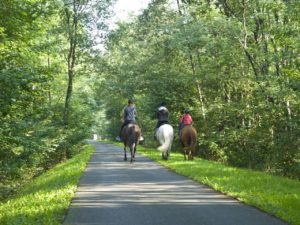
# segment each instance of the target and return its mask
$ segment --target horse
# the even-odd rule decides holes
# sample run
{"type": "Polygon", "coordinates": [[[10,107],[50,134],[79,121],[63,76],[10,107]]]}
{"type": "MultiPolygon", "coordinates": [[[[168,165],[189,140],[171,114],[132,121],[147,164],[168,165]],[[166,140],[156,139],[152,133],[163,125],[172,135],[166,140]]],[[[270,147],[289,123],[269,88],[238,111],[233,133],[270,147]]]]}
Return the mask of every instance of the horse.
{"type": "Polygon", "coordinates": [[[156,139],[159,141],[160,145],[157,149],[162,152],[162,159],[164,160],[168,160],[170,153],[174,136],[174,133],[173,128],[171,125],[167,124],[163,124],[157,129],[156,134],[156,139]]]}
{"type": "Polygon", "coordinates": [[[124,161],[127,161],[126,147],[129,147],[131,155],[131,164],[134,160],[135,162],[135,156],[137,145],[139,144],[139,140],[141,136],[141,131],[140,127],[136,124],[128,124],[122,129],[122,133],[121,134],[124,145],[124,161]]]}
{"type": "Polygon", "coordinates": [[[186,155],[188,155],[188,160],[193,160],[193,156],[197,142],[197,132],[195,128],[190,125],[187,125],[181,130],[180,135],[180,141],[181,143],[183,148],[184,158],[186,161],[186,155]]]}

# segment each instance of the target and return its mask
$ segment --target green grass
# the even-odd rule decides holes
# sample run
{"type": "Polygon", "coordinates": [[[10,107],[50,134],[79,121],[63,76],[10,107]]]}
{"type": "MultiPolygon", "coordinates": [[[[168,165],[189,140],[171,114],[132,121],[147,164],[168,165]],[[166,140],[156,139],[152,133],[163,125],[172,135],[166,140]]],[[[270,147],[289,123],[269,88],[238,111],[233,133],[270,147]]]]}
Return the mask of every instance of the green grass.
{"type": "Polygon", "coordinates": [[[161,153],[154,149],[139,146],[137,152],[158,162],[162,165],[174,171],[179,174],[186,176],[200,183],[206,184],[214,189],[227,194],[257,208],[276,216],[293,225],[300,225],[300,181],[272,175],[260,172],[237,168],[226,166],[222,164],[205,160],[199,158],[195,158],[194,161],[184,161],[182,153],[171,153],[170,161],[161,161],[161,153]]]}
{"type": "Polygon", "coordinates": [[[59,165],[43,174],[35,179],[29,184],[25,186],[23,190],[14,197],[4,203],[0,204],[0,225],[15,225],[19,224],[38,225],[48,225],[61,224],[65,213],[76,190],[79,179],[86,166],[86,164],[89,160],[90,156],[94,151],[93,146],[87,146],[85,150],[73,158],[59,165]]]}

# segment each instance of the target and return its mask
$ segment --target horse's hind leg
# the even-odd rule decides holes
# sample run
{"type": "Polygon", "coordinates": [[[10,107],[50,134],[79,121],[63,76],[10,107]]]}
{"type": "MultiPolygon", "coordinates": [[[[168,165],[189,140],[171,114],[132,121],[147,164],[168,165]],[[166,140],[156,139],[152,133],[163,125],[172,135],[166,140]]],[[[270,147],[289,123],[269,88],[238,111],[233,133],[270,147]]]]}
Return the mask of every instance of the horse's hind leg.
{"type": "Polygon", "coordinates": [[[192,146],[188,151],[188,160],[193,160],[193,155],[194,149],[193,151],[192,146]]]}
{"type": "Polygon", "coordinates": [[[166,152],[162,152],[162,159],[164,160],[168,160],[169,156],[169,151],[167,150],[166,152]]]}
{"type": "Polygon", "coordinates": [[[167,160],[167,153],[166,152],[162,152],[162,160],[167,160]]]}
{"type": "Polygon", "coordinates": [[[133,157],[135,161],[135,155],[137,146],[137,142],[134,147],[133,157]]]}
{"type": "Polygon", "coordinates": [[[186,148],[183,148],[184,160],[187,160],[186,154],[187,156],[187,152],[186,148]]]}
{"type": "Polygon", "coordinates": [[[130,149],[131,155],[131,159],[130,161],[132,164],[133,160],[133,151],[134,150],[130,149]]]}
{"type": "Polygon", "coordinates": [[[124,148],[124,161],[127,161],[126,146],[125,145],[124,148]]]}
{"type": "Polygon", "coordinates": [[[191,151],[190,149],[188,152],[188,160],[192,160],[192,156],[191,151]]]}
{"type": "Polygon", "coordinates": [[[133,151],[134,151],[132,147],[130,147],[131,158],[130,162],[131,161],[132,164],[133,160],[133,156],[134,158],[133,153],[134,155],[133,151]]]}
{"type": "Polygon", "coordinates": [[[169,158],[172,146],[172,145],[171,143],[166,153],[167,155],[166,156],[168,161],[169,158]]]}
{"type": "Polygon", "coordinates": [[[134,144],[130,146],[131,160],[131,164],[134,160],[135,162],[135,155],[136,147],[134,144]]]}
{"type": "Polygon", "coordinates": [[[193,160],[193,150],[191,150],[190,156],[190,160],[193,160]]]}
{"type": "Polygon", "coordinates": [[[131,163],[134,161],[134,150],[131,146],[130,150],[131,154],[131,161],[130,159],[131,163]]]}

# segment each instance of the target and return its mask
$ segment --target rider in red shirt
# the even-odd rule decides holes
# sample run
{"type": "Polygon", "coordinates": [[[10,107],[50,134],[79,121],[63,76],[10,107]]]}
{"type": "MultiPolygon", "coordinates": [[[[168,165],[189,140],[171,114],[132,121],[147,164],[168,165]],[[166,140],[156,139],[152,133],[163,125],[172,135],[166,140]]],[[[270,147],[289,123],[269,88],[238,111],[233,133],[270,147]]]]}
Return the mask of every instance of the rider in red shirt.
{"type": "Polygon", "coordinates": [[[184,111],[184,115],[180,118],[179,133],[180,134],[181,129],[185,127],[183,126],[190,125],[191,125],[193,121],[191,116],[190,113],[189,109],[185,109],[184,111]]]}
{"type": "Polygon", "coordinates": [[[189,112],[186,112],[182,118],[181,117],[181,122],[185,125],[191,125],[193,121],[191,115],[190,116],[189,112]]]}

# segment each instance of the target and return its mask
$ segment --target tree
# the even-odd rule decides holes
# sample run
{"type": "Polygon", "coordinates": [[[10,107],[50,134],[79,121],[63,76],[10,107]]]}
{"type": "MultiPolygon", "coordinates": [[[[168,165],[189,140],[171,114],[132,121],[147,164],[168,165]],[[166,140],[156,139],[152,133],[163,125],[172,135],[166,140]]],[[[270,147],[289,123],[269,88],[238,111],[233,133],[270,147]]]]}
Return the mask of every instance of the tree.
{"type": "Polygon", "coordinates": [[[82,35],[89,30],[83,27],[93,26],[96,21],[96,27],[105,27],[105,20],[109,14],[109,6],[112,4],[113,0],[104,0],[100,1],[88,0],[83,1],[77,0],[65,0],[64,3],[64,26],[65,24],[69,45],[67,56],[68,80],[68,84],[65,101],[64,114],[63,119],[65,127],[69,124],[69,119],[70,105],[73,88],[73,81],[75,73],[75,68],[78,58],[77,50],[83,47],[82,43],[82,35]],[[99,21],[93,18],[95,14],[102,20],[99,21]]]}
{"type": "Polygon", "coordinates": [[[93,113],[96,109],[94,100],[90,97],[92,90],[89,84],[91,77],[95,75],[94,68],[96,53],[92,47],[94,43],[93,34],[90,29],[98,24],[101,30],[105,26],[104,19],[108,16],[110,1],[65,1],[59,0],[51,1],[45,0],[9,1],[3,0],[0,4],[0,142],[0,199],[7,197],[8,193],[31,178],[61,161],[71,157],[79,151],[82,141],[88,137],[94,120],[93,113]],[[64,100],[66,83],[66,72],[69,66],[71,77],[69,99],[73,96],[72,109],[68,101],[67,130],[62,115],[65,109],[64,100]],[[63,16],[65,14],[68,20],[69,30],[62,26],[63,16]],[[74,17],[72,10],[75,3],[78,18],[74,17]],[[77,79],[72,79],[76,73],[77,79]]]}
{"type": "Polygon", "coordinates": [[[148,8],[135,20],[128,24],[120,24],[119,29],[110,35],[107,44],[107,52],[103,58],[106,69],[101,84],[109,90],[102,99],[110,108],[109,112],[116,111],[108,120],[113,120],[121,114],[119,104],[131,95],[138,100],[138,105],[141,109],[142,126],[152,135],[153,117],[153,110],[162,99],[167,101],[171,111],[171,123],[176,124],[178,116],[184,107],[191,107],[196,127],[199,132],[200,154],[204,157],[225,162],[233,165],[258,169],[295,176],[299,158],[299,143],[296,138],[299,133],[299,110],[298,65],[297,57],[292,57],[298,54],[297,41],[299,37],[299,19],[295,16],[300,9],[294,1],[222,1],[177,1],[173,2],[179,5],[179,11],[169,8],[165,1],[152,1],[148,8]],[[116,104],[107,104],[113,98],[116,104]],[[286,31],[294,35],[289,36],[286,31]]]}

